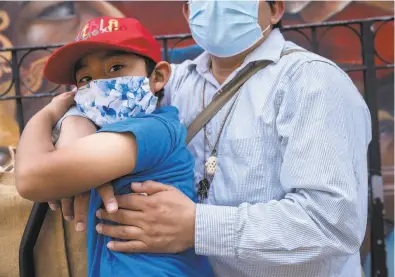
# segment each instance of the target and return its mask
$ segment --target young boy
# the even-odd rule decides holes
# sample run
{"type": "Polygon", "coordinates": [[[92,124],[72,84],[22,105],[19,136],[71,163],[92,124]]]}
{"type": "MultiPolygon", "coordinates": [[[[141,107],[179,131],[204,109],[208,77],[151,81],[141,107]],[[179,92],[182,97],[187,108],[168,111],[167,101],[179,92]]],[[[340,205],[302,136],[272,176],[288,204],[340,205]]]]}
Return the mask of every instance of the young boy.
{"type": "MultiPolygon", "coordinates": [[[[194,189],[193,178],[194,161],[185,144],[186,130],[179,121],[177,108],[171,107],[157,108],[159,94],[168,80],[170,73],[170,67],[168,63],[161,61],[160,46],[138,21],[133,19],[103,17],[91,21],[81,30],[75,41],[59,49],[50,57],[43,72],[47,79],[58,84],[74,84],[78,89],[74,98],[80,112],[100,129],[96,133],[67,143],[63,148],[55,149],[51,139],[52,128],[72,104],[74,93],[66,93],[59,96],[35,115],[26,126],[21,138],[18,150],[16,164],[16,183],[18,191],[23,197],[36,201],[48,201],[74,195],[91,189],[88,223],[88,276],[129,276],[144,277],[177,276],[208,277],[213,275],[206,257],[197,256],[192,249],[176,254],[129,254],[110,251],[105,245],[112,239],[96,232],[95,227],[100,221],[94,214],[103,205],[99,195],[95,188],[111,180],[116,194],[130,193],[130,183],[152,180],[173,185],[193,200],[197,201],[194,189]]],[[[64,140],[61,132],[58,140],[64,140]]]]}

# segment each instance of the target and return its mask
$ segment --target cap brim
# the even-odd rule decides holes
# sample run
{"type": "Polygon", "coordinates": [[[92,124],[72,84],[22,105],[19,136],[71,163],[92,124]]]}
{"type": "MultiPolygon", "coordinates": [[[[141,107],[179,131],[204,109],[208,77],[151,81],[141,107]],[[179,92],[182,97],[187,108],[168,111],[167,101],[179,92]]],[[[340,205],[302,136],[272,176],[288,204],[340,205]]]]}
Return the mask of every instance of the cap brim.
{"type": "Polygon", "coordinates": [[[122,46],[111,43],[92,41],[79,41],[72,43],[68,44],[56,50],[48,59],[44,68],[44,77],[48,80],[54,83],[58,84],[71,85],[75,85],[74,72],[74,67],[77,62],[84,56],[93,52],[97,50],[122,50],[133,53],[131,52],[139,53],[128,47],[122,46]]]}

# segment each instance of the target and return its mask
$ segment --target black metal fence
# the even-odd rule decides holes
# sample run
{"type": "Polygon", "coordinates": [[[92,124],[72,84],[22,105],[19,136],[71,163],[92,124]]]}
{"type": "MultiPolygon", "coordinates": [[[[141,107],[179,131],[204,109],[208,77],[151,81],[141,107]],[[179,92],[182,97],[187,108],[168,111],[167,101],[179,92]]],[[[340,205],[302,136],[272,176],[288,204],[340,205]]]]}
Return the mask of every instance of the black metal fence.
{"type": "MultiPolygon", "coordinates": [[[[281,30],[286,37],[292,34],[304,39],[303,47],[320,54],[323,40],[331,30],[339,28],[347,28],[360,44],[360,63],[344,64],[339,65],[347,72],[359,72],[363,73],[364,97],[372,115],[372,128],[373,138],[368,150],[370,203],[372,208],[370,212],[371,222],[371,229],[372,276],[383,277],[387,276],[383,213],[383,183],[381,175],[381,163],[377,98],[376,94],[377,88],[377,81],[376,74],[377,70],[394,69],[394,64],[382,57],[375,47],[376,37],[385,24],[393,24],[394,16],[358,20],[331,22],[317,24],[286,26],[281,30]],[[375,64],[378,59],[382,65],[375,64]]],[[[12,70],[12,80],[6,91],[0,91],[0,101],[16,101],[16,119],[22,132],[26,119],[24,115],[24,101],[31,99],[50,98],[64,91],[65,87],[53,86],[47,91],[41,92],[32,91],[20,76],[22,64],[34,53],[38,51],[46,51],[51,52],[62,45],[48,45],[35,47],[17,47],[0,49],[0,57],[12,70]],[[31,93],[22,93],[22,89],[31,93]],[[13,95],[10,95],[10,91],[14,91],[13,95]],[[11,56],[10,60],[5,57],[11,56]]],[[[33,207],[22,240],[20,250],[20,273],[22,277],[34,276],[33,250],[48,207],[45,203],[36,203],[33,207]]],[[[175,46],[179,45],[192,38],[190,34],[182,34],[180,35],[161,36],[156,38],[162,42],[164,59],[171,62],[172,52],[175,46]]]]}

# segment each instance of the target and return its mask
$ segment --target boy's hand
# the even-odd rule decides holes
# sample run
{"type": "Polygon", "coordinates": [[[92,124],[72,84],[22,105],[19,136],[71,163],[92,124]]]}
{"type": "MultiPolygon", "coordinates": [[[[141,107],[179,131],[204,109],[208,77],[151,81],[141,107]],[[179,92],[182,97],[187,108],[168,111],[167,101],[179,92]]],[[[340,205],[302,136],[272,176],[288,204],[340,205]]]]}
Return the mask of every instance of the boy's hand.
{"type": "MultiPolygon", "coordinates": [[[[56,210],[59,206],[59,201],[60,204],[63,216],[66,221],[70,221],[74,219],[75,223],[75,230],[80,232],[86,230],[87,219],[88,213],[88,209],[90,198],[90,192],[86,192],[72,198],[68,198],[57,201],[47,202],[52,210],[56,210]]],[[[114,194],[113,188],[110,183],[101,186],[97,188],[98,192],[102,199],[106,211],[110,214],[114,213],[118,211],[118,204],[114,194]]]]}
{"type": "Polygon", "coordinates": [[[51,102],[46,106],[45,105],[44,109],[41,111],[47,113],[51,118],[54,124],[61,118],[74,103],[75,90],[70,92],[65,92],[53,98],[51,102]]]}

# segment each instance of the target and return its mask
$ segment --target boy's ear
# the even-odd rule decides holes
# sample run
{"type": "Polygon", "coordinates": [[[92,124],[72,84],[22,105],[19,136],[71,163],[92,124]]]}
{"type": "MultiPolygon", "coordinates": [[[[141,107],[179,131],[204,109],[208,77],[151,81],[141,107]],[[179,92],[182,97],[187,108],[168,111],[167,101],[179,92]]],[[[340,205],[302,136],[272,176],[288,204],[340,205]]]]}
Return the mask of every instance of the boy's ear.
{"type": "Polygon", "coordinates": [[[158,62],[153,72],[150,77],[150,86],[151,90],[154,94],[163,88],[167,83],[170,77],[171,71],[171,67],[169,63],[164,61],[158,62]]]}

